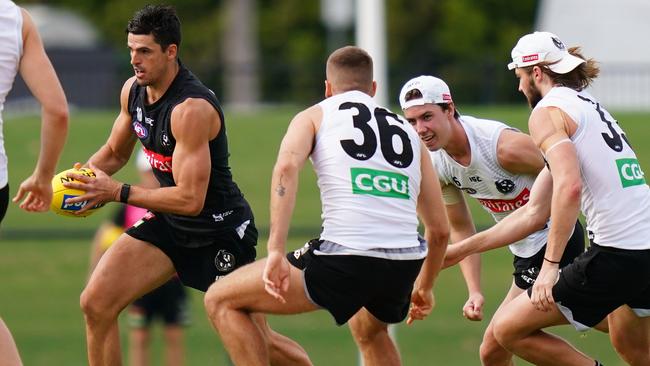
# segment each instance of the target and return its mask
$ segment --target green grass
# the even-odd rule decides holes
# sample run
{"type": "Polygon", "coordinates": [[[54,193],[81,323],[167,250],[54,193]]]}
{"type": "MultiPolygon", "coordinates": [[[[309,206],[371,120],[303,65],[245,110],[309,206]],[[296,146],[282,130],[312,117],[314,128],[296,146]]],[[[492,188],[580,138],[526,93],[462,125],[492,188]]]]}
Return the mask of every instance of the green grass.
{"type": "MultiPolygon", "coordinates": [[[[0,234],[0,314],[12,330],[26,365],[86,365],[83,319],[78,306],[78,298],[85,282],[91,234],[100,222],[112,212],[110,205],[84,220],[62,217],[51,214],[26,214],[11,204],[0,234]]],[[[405,365],[478,365],[478,349],[485,326],[510,284],[511,256],[505,247],[484,256],[483,275],[483,288],[486,299],[486,321],[476,323],[463,320],[460,310],[466,298],[465,286],[457,268],[448,269],[441,274],[436,291],[437,307],[428,319],[409,327],[398,325],[397,336],[405,365]]],[[[268,204],[270,176],[280,140],[292,115],[300,109],[294,107],[264,109],[255,113],[228,113],[227,123],[231,152],[231,163],[235,178],[253,207],[258,223],[264,234],[268,224],[268,204]]],[[[272,317],[270,321],[275,329],[293,338],[303,345],[317,365],[356,365],[357,351],[346,327],[336,327],[326,311],[288,317],[272,317]]],[[[69,168],[75,161],[85,161],[106,139],[115,114],[103,112],[75,112],[72,116],[70,135],[58,170],[69,168]]],[[[31,171],[38,152],[38,119],[31,117],[12,118],[5,119],[5,139],[10,161],[10,190],[15,193],[17,186],[31,171]]],[[[191,291],[193,324],[187,329],[187,365],[227,365],[226,358],[218,338],[209,325],[202,307],[202,293],[191,291]]],[[[297,247],[320,230],[320,203],[312,167],[306,166],[301,177],[299,196],[293,222],[292,236],[287,248],[297,247]]],[[[582,336],[568,327],[560,327],[556,331],[586,353],[597,357],[607,365],[622,365],[604,334],[591,331],[582,336]]],[[[650,146],[641,144],[650,137],[649,115],[615,113],[637,152],[642,165],[650,164],[650,146]]],[[[496,107],[478,108],[462,106],[463,113],[501,120],[525,130],[528,111],[525,107],[496,107]]],[[[477,205],[471,204],[477,226],[488,226],[492,220],[477,205]]],[[[133,167],[129,166],[117,175],[118,179],[132,182],[136,179],[133,167]]],[[[154,342],[154,349],[159,351],[161,342],[158,336],[154,342]]],[[[264,254],[265,238],[260,239],[260,252],[264,254]]],[[[154,358],[154,365],[162,364],[159,358],[154,358]]],[[[123,343],[127,328],[122,327],[123,343]]]]}

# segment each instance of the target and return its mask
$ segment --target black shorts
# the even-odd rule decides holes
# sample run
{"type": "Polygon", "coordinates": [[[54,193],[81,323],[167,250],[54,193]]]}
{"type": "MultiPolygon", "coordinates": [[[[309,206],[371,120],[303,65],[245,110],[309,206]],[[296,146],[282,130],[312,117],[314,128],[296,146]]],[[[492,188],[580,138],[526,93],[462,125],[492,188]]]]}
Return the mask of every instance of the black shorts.
{"type": "Polygon", "coordinates": [[[2,222],[4,218],[7,211],[9,200],[9,184],[7,184],[4,188],[0,189],[0,223],[2,222]]]}
{"type": "Polygon", "coordinates": [[[288,253],[287,257],[290,263],[303,271],[307,295],[316,305],[329,310],[338,325],[344,324],[360,309],[364,307],[379,320],[388,323],[398,323],[405,319],[408,312],[413,284],[418,275],[424,259],[414,260],[393,260],[352,255],[317,255],[313,252],[320,246],[321,240],[311,240],[304,249],[288,253]]]}
{"type": "Polygon", "coordinates": [[[622,305],[627,304],[640,316],[650,316],[650,250],[629,250],[600,246],[592,242],[587,251],[576,259],[573,263],[562,269],[559,280],[553,288],[553,296],[560,310],[571,324],[579,330],[585,330],[594,326],[602,320],[611,312],[622,305]]]}
{"type": "MultiPolygon", "coordinates": [[[[532,287],[540,271],[545,256],[546,244],[538,252],[529,258],[525,258],[514,256],[513,263],[514,271],[513,273],[515,285],[523,291],[532,287]]],[[[577,257],[585,251],[584,231],[582,225],[577,221],[572,235],[568,241],[562,257],[560,261],[560,269],[571,263],[577,257]]]]}
{"type": "Polygon", "coordinates": [[[185,247],[175,241],[178,236],[173,233],[169,225],[149,211],[142,220],[127,230],[127,234],[135,238],[152,244],[160,249],[170,258],[181,281],[185,285],[205,292],[212,283],[218,278],[226,275],[239,267],[254,261],[256,254],[255,246],[257,242],[258,234],[252,219],[240,237],[235,228],[217,237],[192,237],[192,242],[205,241],[206,245],[194,248],[185,247]]]}
{"type": "Polygon", "coordinates": [[[188,301],[186,290],[177,276],[170,280],[158,288],[146,294],[132,303],[128,312],[129,324],[135,328],[148,328],[154,319],[158,318],[163,321],[165,325],[169,326],[174,325],[183,326],[189,324],[188,301]]]}

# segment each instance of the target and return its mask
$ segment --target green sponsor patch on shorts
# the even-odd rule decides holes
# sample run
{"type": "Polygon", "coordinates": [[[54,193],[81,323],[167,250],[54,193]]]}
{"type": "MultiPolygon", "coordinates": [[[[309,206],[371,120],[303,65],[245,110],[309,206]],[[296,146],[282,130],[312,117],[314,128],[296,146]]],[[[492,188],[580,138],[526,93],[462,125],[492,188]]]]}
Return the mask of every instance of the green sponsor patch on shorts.
{"type": "Polygon", "coordinates": [[[409,199],[409,184],[407,176],[397,173],[386,171],[363,168],[351,168],[351,177],[353,194],[367,194],[376,196],[397,198],[404,199],[409,199]]]}
{"type": "Polygon", "coordinates": [[[627,187],[645,184],[644,174],[639,164],[637,159],[634,158],[616,159],[617,168],[622,185],[624,188],[627,187]]]}

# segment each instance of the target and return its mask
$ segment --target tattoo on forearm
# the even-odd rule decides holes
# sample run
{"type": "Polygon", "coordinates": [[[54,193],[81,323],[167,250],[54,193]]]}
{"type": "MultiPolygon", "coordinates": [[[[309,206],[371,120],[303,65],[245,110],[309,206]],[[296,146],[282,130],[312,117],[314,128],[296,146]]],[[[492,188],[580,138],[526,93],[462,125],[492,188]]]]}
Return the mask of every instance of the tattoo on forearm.
{"type": "Polygon", "coordinates": [[[286,189],[282,184],[282,177],[280,177],[280,182],[279,182],[277,187],[275,188],[275,192],[281,197],[285,195],[286,189]]]}

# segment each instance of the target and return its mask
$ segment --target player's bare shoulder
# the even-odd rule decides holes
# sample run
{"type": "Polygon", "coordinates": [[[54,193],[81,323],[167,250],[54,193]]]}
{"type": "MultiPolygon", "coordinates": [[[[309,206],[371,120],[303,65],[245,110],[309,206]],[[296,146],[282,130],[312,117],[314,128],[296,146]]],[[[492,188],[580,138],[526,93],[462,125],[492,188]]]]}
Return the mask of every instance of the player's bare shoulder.
{"type": "Polygon", "coordinates": [[[24,42],[28,38],[34,35],[38,36],[38,33],[36,31],[36,27],[34,22],[31,16],[27,10],[25,8],[21,7],[20,9],[23,20],[22,33],[24,42]]]}
{"type": "Polygon", "coordinates": [[[292,125],[295,124],[303,125],[303,127],[311,125],[315,133],[320,127],[322,121],[323,115],[323,111],[320,105],[317,104],[303,110],[295,115],[291,123],[292,125]]]}
{"type": "Polygon", "coordinates": [[[184,120],[189,119],[196,119],[210,121],[220,121],[219,114],[212,104],[203,98],[188,98],[174,107],[172,113],[172,121],[176,118],[180,118],[184,120]]]}
{"type": "Polygon", "coordinates": [[[541,153],[530,136],[513,129],[504,129],[500,134],[497,145],[497,158],[500,165],[509,172],[515,174],[529,174],[536,175],[543,168],[544,164],[543,157],[541,153]]]}
{"type": "Polygon", "coordinates": [[[577,124],[568,114],[558,107],[549,107],[535,108],[531,114],[528,124],[530,133],[537,146],[545,145],[559,138],[571,137],[577,129],[577,124]]]}
{"type": "Polygon", "coordinates": [[[218,112],[211,103],[202,98],[187,98],[173,108],[171,115],[171,125],[174,135],[181,131],[201,131],[209,136],[209,139],[215,138],[221,128],[221,119],[218,112]]]}
{"type": "Polygon", "coordinates": [[[125,81],[121,89],[120,96],[120,100],[122,107],[122,109],[126,109],[128,105],[128,101],[130,92],[133,85],[136,81],[136,76],[132,76],[125,81]]]}

